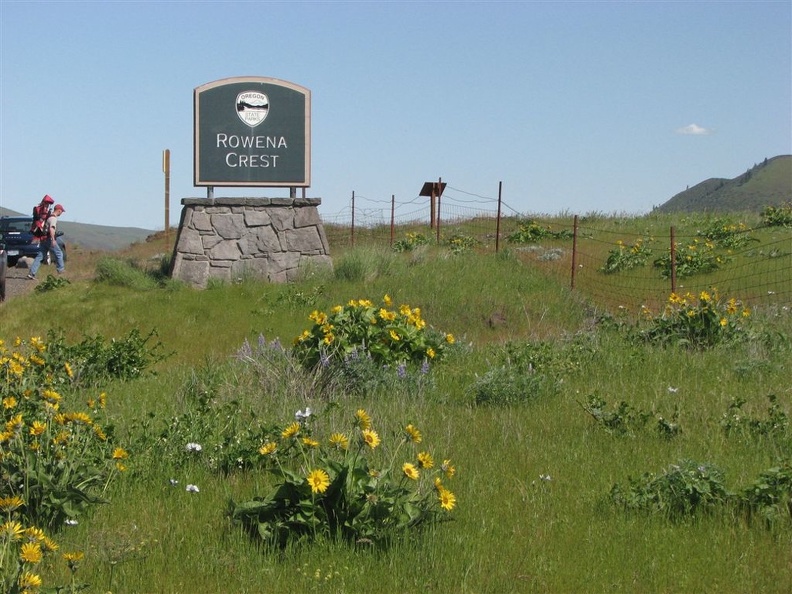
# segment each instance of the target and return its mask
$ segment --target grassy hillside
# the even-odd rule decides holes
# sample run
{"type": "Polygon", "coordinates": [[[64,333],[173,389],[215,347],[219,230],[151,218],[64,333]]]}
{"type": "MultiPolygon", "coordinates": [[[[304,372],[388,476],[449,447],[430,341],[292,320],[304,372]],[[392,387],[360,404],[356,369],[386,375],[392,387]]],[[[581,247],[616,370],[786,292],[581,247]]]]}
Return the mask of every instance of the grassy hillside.
{"type": "MultiPolygon", "coordinates": [[[[84,252],[69,265],[69,284],[0,304],[0,336],[11,351],[15,337],[44,336],[59,329],[71,344],[87,335],[122,344],[131,331],[155,329],[168,357],[144,369],[137,344],[117,352],[113,366],[145,372],[138,378],[79,383],[88,365],[72,361],[73,382],[49,378],[62,396],[60,411],[91,407],[106,393],[107,435],[130,454],[102,494],[109,502],[52,534],[62,552],[85,552],[73,579],[91,592],[314,592],[331,593],[716,592],[789,592],[792,578],[789,560],[792,509],[781,506],[761,516],[740,505],[752,485],[773,485],[771,496],[792,498],[792,433],[789,426],[792,317],[788,304],[748,310],[726,301],[713,326],[729,338],[709,348],[689,348],[675,339],[662,344],[634,339],[635,319],[603,315],[596,294],[577,291],[515,248],[497,254],[429,246],[403,253],[372,247],[334,249],[334,271],[307,270],[299,282],[278,286],[250,278],[197,291],[157,277],[164,238],[159,236],[104,259],[84,252]],[[264,547],[224,516],[230,500],[243,503],[269,494],[279,481],[259,450],[268,435],[284,452],[276,459],[301,477],[323,462],[303,440],[289,445],[281,435],[307,406],[314,412],[305,435],[325,444],[331,432],[346,431],[359,408],[367,411],[382,442],[376,449],[356,448],[379,463],[365,481],[390,475],[412,486],[401,466],[422,450],[435,458],[434,468],[421,468],[421,480],[438,472],[447,457],[457,473],[442,479],[457,497],[447,521],[399,535],[390,546],[374,547],[364,539],[349,543],[307,539],[280,552],[264,547]],[[308,317],[363,298],[378,303],[387,293],[395,304],[418,308],[427,325],[456,337],[445,358],[424,369],[349,365],[346,383],[321,382],[271,345],[275,337],[289,350],[294,338],[313,325],[308,317]],[[421,429],[421,444],[399,442],[407,423],[421,429]],[[693,506],[676,512],[661,506],[677,497],[693,506]],[[761,474],[771,468],[784,469],[759,482],[761,474]],[[247,339],[255,356],[239,354],[247,339]],[[296,460],[287,455],[291,446],[302,453],[296,460]]],[[[69,583],[71,576],[61,560],[37,566],[47,587],[69,583]]],[[[620,219],[609,222],[623,233],[643,236],[652,218],[620,219]]],[[[695,312],[680,318],[687,325],[706,318],[695,312]]],[[[435,488],[428,479],[420,485],[431,494],[435,488]]],[[[629,294],[630,276],[618,278],[629,294]]]]}
{"type": "Polygon", "coordinates": [[[700,212],[734,212],[747,211],[760,212],[765,206],[776,206],[792,200],[792,156],[784,155],[765,160],[749,169],[744,173],[732,179],[711,178],[681,192],[662,205],[656,208],[654,212],[664,213],[685,212],[689,213],[700,212]]]}

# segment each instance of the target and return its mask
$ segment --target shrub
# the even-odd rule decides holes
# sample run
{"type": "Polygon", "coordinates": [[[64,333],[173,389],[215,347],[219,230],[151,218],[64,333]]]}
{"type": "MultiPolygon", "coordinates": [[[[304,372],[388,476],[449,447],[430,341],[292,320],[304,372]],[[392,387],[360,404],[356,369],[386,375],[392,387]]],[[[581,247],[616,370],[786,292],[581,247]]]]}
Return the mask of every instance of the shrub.
{"type": "Polygon", "coordinates": [[[450,250],[453,254],[461,254],[470,251],[481,243],[474,238],[459,232],[453,234],[446,240],[446,244],[449,246],[450,250]]]}
{"type": "Polygon", "coordinates": [[[36,286],[34,290],[39,293],[47,292],[59,289],[67,286],[71,283],[67,279],[60,276],[56,276],[49,274],[45,280],[36,286]]]}
{"type": "Polygon", "coordinates": [[[766,226],[775,226],[792,227],[792,201],[776,206],[768,206],[764,208],[761,214],[763,222],[766,226]]]}
{"type": "Polygon", "coordinates": [[[75,520],[91,506],[104,501],[102,496],[111,480],[126,469],[127,451],[113,445],[113,428],[104,417],[106,397],[104,393],[88,398],[80,407],[60,391],[69,389],[73,375],[70,364],[50,355],[44,342],[34,337],[28,344],[18,339],[10,352],[0,340],[0,370],[2,374],[2,406],[4,424],[0,439],[0,497],[7,498],[19,497],[24,503],[19,512],[25,522],[51,530],[59,530],[66,520],[75,520]]]}
{"type": "Polygon", "coordinates": [[[546,342],[530,343],[511,342],[506,344],[495,355],[498,365],[491,368],[482,376],[477,378],[470,389],[474,402],[481,405],[505,405],[527,403],[543,396],[549,396],[557,393],[560,379],[564,373],[577,369],[579,364],[578,359],[577,344],[556,345],[546,342]]]}
{"type": "MultiPolygon", "coordinates": [[[[695,238],[692,243],[685,246],[677,243],[674,259],[677,279],[714,271],[729,261],[728,257],[717,252],[713,241],[707,240],[703,242],[695,238]]],[[[671,250],[669,248],[666,254],[653,262],[654,267],[660,269],[661,277],[665,279],[671,278],[672,270],[671,250]]]]}
{"type": "Polygon", "coordinates": [[[629,484],[625,489],[616,483],[611,490],[610,497],[615,504],[629,510],[663,514],[671,519],[679,519],[703,512],[708,512],[729,501],[730,496],[725,487],[723,473],[715,466],[690,460],[682,460],[676,464],[672,465],[662,474],[658,476],[652,473],[646,473],[637,479],[629,478],[629,484]]]}
{"type": "Polygon", "coordinates": [[[767,396],[770,403],[768,410],[767,418],[763,419],[749,416],[742,409],[747,399],[740,397],[733,398],[726,412],[721,419],[721,426],[727,435],[748,435],[756,438],[763,437],[784,437],[788,435],[789,423],[788,415],[780,408],[776,395],[772,394],[767,396]]]}
{"type": "Polygon", "coordinates": [[[423,445],[422,433],[411,424],[396,433],[396,439],[390,444],[374,430],[371,419],[365,410],[359,409],[345,430],[330,430],[320,438],[313,426],[316,415],[309,409],[296,413],[294,422],[284,428],[279,439],[263,443],[259,455],[272,460],[272,471],[279,481],[268,495],[242,503],[229,502],[228,514],[253,536],[272,546],[285,547],[289,542],[312,541],[323,538],[338,539],[357,544],[384,545],[426,524],[446,519],[456,505],[456,496],[448,490],[443,481],[454,476],[456,470],[449,459],[435,463],[435,455],[423,445]]]}
{"type": "Polygon", "coordinates": [[[429,244],[430,240],[423,234],[416,232],[409,232],[401,239],[393,243],[393,250],[397,252],[406,252],[415,250],[417,247],[429,244]]]}
{"type": "Polygon", "coordinates": [[[619,240],[616,247],[610,251],[605,263],[600,271],[609,274],[635,268],[640,266],[644,266],[648,261],[652,253],[651,249],[647,247],[645,239],[639,238],[631,245],[619,240]]]}
{"type": "Polygon", "coordinates": [[[653,414],[635,409],[624,401],[621,401],[614,411],[608,411],[606,401],[595,395],[589,395],[585,404],[581,404],[582,408],[601,426],[609,433],[626,434],[631,434],[635,431],[644,427],[653,414]]]}
{"type": "Polygon", "coordinates": [[[379,365],[421,364],[425,361],[440,361],[447,347],[454,343],[454,337],[429,328],[422,317],[420,308],[413,308],[404,304],[394,311],[390,297],[386,295],[378,308],[368,299],[352,300],[345,305],[335,305],[329,314],[318,310],[313,311],[308,318],[315,324],[294,340],[294,353],[307,368],[314,368],[320,364],[324,367],[341,362],[353,352],[364,353],[379,365]]]}
{"type": "Polygon", "coordinates": [[[759,241],[749,235],[750,231],[744,223],[733,223],[727,219],[716,218],[705,229],[697,232],[698,235],[720,247],[726,249],[737,249],[745,246],[751,241],[759,241]]]}
{"type": "Polygon", "coordinates": [[[769,528],[782,523],[788,525],[792,522],[792,464],[787,461],[779,465],[762,472],[757,480],[739,493],[739,506],[748,514],[749,518],[761,518],[769,528]]]}
{"type": "Polygon", "coordinates": [[[548,226],[542,226],[533,220],[528,220],[520,225],[517,231],[507,236],[507,241],[514,243],[535,243],[543,239],[570,239],[574,236],[570,230],[554,231],[548,226]]]}
{"type": "Polygon", "coordinates": [[[63,332],[51,331],[48,336],[48,350],[50,358],[55,362],[64,363],[68,362],[73,372],[72,381],[77,384],[99,383],[110,379],[131,380],[142,376],[153,365],[168,357],[161,342],[156,341],[157,332],[154,328],[145,336],[135,327],[124,337],[107,341],[103,336],[84,337],[80,343],[67,345],[63,332]]]}
{"type": "Polygon", "coordinates": [[[654,317],[647,307],[642,307],[643,319],[638,322],[638,338],[646,342],[662,344],[673,344],[698,349],[708,348],[720,343],[735,340],[744,334],[746,321],[751,311],[734,298],[725,301],[720,298],[716,289],[712,287],[710,291],[702,291],[697,297],[689,293],[683,296],[671,293],[663,313],[654,317]]]}

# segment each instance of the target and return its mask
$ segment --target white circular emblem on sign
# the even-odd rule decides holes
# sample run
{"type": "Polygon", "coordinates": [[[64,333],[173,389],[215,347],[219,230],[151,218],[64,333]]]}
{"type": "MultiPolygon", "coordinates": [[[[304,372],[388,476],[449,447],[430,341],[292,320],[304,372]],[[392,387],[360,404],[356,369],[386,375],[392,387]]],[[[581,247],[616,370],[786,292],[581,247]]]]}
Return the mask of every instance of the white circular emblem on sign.
{"type": "Polygon", "coordinates": [[[241,121],[250,127],[254,127],[263,122],[267,115],[269,110],[269,101],[266,94],[256,91],[246,91],[241,93],[237,96],[236,105],[237,114],[241,121]]]}

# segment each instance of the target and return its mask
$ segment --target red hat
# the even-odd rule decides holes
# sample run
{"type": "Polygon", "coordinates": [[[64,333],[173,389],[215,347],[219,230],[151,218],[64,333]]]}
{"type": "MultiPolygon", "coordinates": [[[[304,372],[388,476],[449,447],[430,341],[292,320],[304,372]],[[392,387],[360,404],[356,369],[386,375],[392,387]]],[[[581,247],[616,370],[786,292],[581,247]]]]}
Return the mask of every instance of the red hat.
{"type": "Polygon", "coordinates": [[[64,207],[60,204],[56,204],[54,207],[54,210],[61,210],[62,212],[66,212],[65,211],[64,207]]]}
{"type": "Polygon", "coordinates": [[[50,204],[54,203],[54,199],[50,196],[49,195],[45,195],[42,200],[42,202],[46,202],[46,203],[50,204]]]}

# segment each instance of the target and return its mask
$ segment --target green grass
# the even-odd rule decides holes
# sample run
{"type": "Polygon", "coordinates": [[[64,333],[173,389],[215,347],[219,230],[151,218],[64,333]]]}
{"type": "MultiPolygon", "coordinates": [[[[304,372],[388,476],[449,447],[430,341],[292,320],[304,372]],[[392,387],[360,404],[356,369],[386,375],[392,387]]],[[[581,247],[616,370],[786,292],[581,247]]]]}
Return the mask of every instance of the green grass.
{"type": "MultiPolygon", "coordinates": [[[[336,275],[314,272],[292,285],[271,285],[250,279],[197,292],[171,283],[163,289],[136,284],[136,289],[85,280],[51,292],[14,299],[0,307],[1,338],[42,335],[58,327],[74,342],[85,334],[119,338],[134,328],[156,331],[170,357],[157,366],[155,377],[104,386],[121,441],[134,438],[147,418],[153,427],[190,409],[188,393],[198,385],[214,386],[218,398],[237,399],[240,411],[254,407],[263,418],[282,425],[307,404],[322,412],[327,402],[265,390],[248,369],[230,363],[244,340],[280,337],[285,345],[310,324],[307,315],[364,296],[377,302],[387,292],[395,302],[419,306],[427,322],[456,336],[462,348],[433,368],[434,384],[422,398],[408,394],[359,397],[336,395],[338,417],[364,406],[381,429],[415,422],[432,448],[451,456],[458,469],[452,484],[459,502],[452,519],[377,552],[328,542],[289,549],[282,555],[264,550],[229,526],[223,514],[227,502],[265,494],[272,483],[269,475],[255,471],[217,476],[198,463],[176,469],[158,452],[131,452],[129,474],[111,486],[110,503],[56,537],[63,550],[85,550],[86,558],[77,575],[94,592],[472,592],[788,592],[792,586],[792,567],[789,562],[792,522],[771,530],[730,510],[675,522],[659,516],[623,512],[608,503],[610,487],[646,472],[659,473],[683,457],[720,465],[731,490],[740,490],[779,459],[792,457],[792,435],[783,439],[726,437],[719,423],[733,397],[745,397],[745,414],[763,417],[769,394],[776,394],[786,414],[792,414],[789,370],[792,317],[788,308],[755,312],[754,325],[775,330],[781,338],[728,345],[701,352],[636,345],[596,324],[593,312],[605,308],[585,286],[573,294],[565,281],[539,263],[507,249],[501,254],[471,252],[452,257],[437,248],[402,255],[375,248],[360,248],[335,254],[336,275]],[[475,407],[470,389],[476,379],[502,362],[503,344],[547,341],[565,358],[576,335],[580,365],[560,374],[556,392],[514,407],[475,407]],[[580,406],[590,394],[669,417],[677,407],[682,433],[671,441],[662,438],[649,428],[627,437],[606,433],[580,406]],[[201,493],[186,493],[187,483],[199,485],[201,493]]],[[[647,221],[606,221],[637,236],[647,221]]],[[[66,583],[62,570],[44,571],[48,584],[66,583]]]]}

